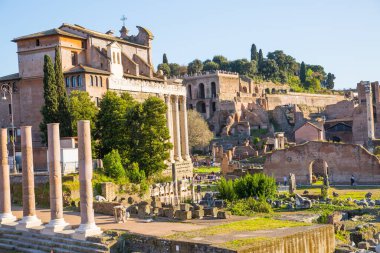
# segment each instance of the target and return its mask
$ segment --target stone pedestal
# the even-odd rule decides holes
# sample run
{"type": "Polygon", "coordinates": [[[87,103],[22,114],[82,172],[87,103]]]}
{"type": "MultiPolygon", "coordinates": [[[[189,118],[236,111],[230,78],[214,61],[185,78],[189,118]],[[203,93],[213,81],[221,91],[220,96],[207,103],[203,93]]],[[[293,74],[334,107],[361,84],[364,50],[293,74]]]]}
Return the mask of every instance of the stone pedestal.
{"type": "Polygon", "coordinates": [[[6,224],[14,222],[16,219],[16,217],[12,215],[11,208],[10,184],[9,171],[8,157],[7,146],[7,129],[1,129],[0,136],[0,224],[6,224]]]}
{"type": "Polygon", "coordinates": [[[46,225],[44,230],[41,231],[41,233],[50,234],[61,231],[65,229],[69,229],[72,227],[63,219],[62,179],[62,174],[60,152],[60,144],[59,123],[52,123],[47,125],[48,135],[48,159],[49,161],[48,166],[49,172],[50,194],[50,203],[51,221],[46,225]]]}
{"type": "Polygon", "coordinates": [[[41,220],[37,218],[36,214],[35,205],[34,179],[33,158],[32,137],[31,130],[31,126],[21,126],[21,140],[22,162],[22,178],[23,210],[23,218],[19,222],[15,229],[24,230],[28,230],[28,228],[39,226],[42,224],[41,220]]]}
{"type": "Polygon", "coordinates": [[[93,199],[92,176],[93,172],[92,163],[91,138],[90,125],[90,121],[86,120],[78,121],[78,145],[79,167],[80,193],[80,203],[81,223],[79,227],[72,236],[75,239],[85,240],[85,238],[89,236],[100,235],[102,232],[100,228],[96,226],[95,221],[93,205],[93,199]]]}

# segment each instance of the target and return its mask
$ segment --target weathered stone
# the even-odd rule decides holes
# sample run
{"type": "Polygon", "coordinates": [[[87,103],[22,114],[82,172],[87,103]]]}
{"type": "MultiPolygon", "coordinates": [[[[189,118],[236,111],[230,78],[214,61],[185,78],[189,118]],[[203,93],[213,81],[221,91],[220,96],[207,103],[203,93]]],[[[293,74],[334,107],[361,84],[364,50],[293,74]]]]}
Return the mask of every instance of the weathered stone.
{"type": "Polygon", "coordinates": [[[178,209],[175,213],[175,218],[181,220],[187,220],[192,218],[192,214],[191,211],[179,210],[178,209]]]}
{"type": "Polygon", "coordinates": [[[194,206],[194,210],[204,210],[204,206],[203,205],[195,204],[194,206]]]}
{"type": "Polygon", "coordinates": [[[174,218],[174,215],[176,210],[175,210],[171,208],[167,208],[169,209],[164,209],[164,217],[170,218],[170,219],[174,218]]]}
{"type": "Polygon", "coordinates": [[[343,216],[341,212],[334,212],[334,213],[328,216],[328,224],[333,224],[337,223],[341,221],[343,216]]]}
{"type": "Polygon", "coordinates": [[[162,206],[162,205],[161,201],[157,200],[156,201],[152,201],[151,204],[153,208],[161,208],[162,206]]]}
{"type": "Polygon", "coordinates": [[[228,212],[224,211],[218,211],[217,216],[218,219],[226,219],[230,218],[230,214],[228,212]]]}
{"type": "Polygon", "coordinates": [[[143,219],[149,216],[150,216],[151,212],[151,209],[149,205],[142,205],[138,206],[138,217],[141,219],[143,219]]]}
{"type": "Polygon", "coordinates": [[[311,208],[312,206],[311,200],[307,198],[305,198],[301,196],[298,194],[296,194],[296,207],[299,208],[311,208]]]}
{"type": "Polygon", "coordinates": [[[189,211],[190,209],[190,204],[185,203],[181,203],[180,206],[180,210],[183,211],[189,211]]]}
{"type": "Polygon", "coordinates": [[[204,216],[204,211],[203,209],[201,210],[194,210],[192,213],[192,218],[198,219],[202,219],[204,216]]]}
{"type": "Polygon", "coordinates": [[[208,216],[217,217],[218,209],[219,208],[213,207],[211,208],[206,208],[204,209],[205,213],[205,216],[208,216]]]}
{"type": "Polygon", "coordinates": [[[360,249],[364,249],[368,250],[370,246],[371,245],[367,242],[363,241],[358,243],[358,248],[360,249]]]}

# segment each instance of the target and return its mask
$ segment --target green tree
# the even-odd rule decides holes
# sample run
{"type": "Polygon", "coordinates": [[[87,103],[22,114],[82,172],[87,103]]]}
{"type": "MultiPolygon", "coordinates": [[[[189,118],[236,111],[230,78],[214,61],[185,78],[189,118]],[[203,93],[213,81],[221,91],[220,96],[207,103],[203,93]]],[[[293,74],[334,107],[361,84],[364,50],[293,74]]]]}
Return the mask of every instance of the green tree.
{"type": "Polygon", "coordinates": [[[189,110],[187,114],[188,118],[188,129],[189,145],[189,149],[198,148],[203,148],[209,145],[209,144],[213,137],[213,133],[210,131],[206,121],[204,119],[201,114],[193,110],[189,110]]]}
{"type": "Polygon", "coordinates": [[[179,76],[181,75],[180,70],[180,65],[176,63],[170,63],[169,65],[170,71],[170,75],[173,76],[179,76]]]}
{"type": "Polygon", "coordinates": [[[300,75],[299,73],[301,84],[304,85],[305,85],[306,81],[306,67],[304,62],[302,61],[300,68],[300,75]]]}
{"type": "Polygon", "coordinates": [[[257,49],[255,44],[252,44],[251,49],[251,61],[256,61],[257,63],[258,59],[258,54],[257,49]]]}
{"type": "Polygon", "coordinates": [[[54,66],[51,59],[48,55],[44,55],[44,66],[43,70],[44,74],[43,82],[44,86],[43,85],[44,95],[43,93],[44,99],[44,104],[41,109],[41,113],[43,118],[40,124],[41,137],[43,143],[47,143],[47,123],[54,123],[59,122],[57,117],[58,111],[58,102],[56,82],[55,75],[54,66]]]}
{"type": "Polygon", "coordinates": [[[122,157],[128,157],[121,152],[124,150],[124,144],[126,135],[125,130],[127,127],[125,123],[125,114],[128,108],[133,107],[136,102],[133,99],[128,93],[124,93],[120,96],[115,92],[107,91],[100,102],[99,111],[96,124],[97,128],[97,135],[99,139],[99,150],[98,150],[100,157],[102,157],[110,152],[114,149],[118,150],[122,157]]]}
{"type": "Polygon", "coordinates": [[[213,57],[212,61],[218,64],[219,65],[219,69],[228,71],[228,66],[229,62],[227,58],[221,55],[217,55],[213,57]]]}
{"type": "Polygon", "coordinates": [[[203,67],[203,70],[206,71],[212,71],[217,70],[219,69],[219,65],[216,63],[212,61],[208,61],[210,62],[205,63],[203,67]]]}
{"type": "Polygon", "coordinates": [[[121,158],[119,152],[116,150],[112,150],[111,152],[104,156],[103,162],[105,174],[110,177],[114,179],[124,178],[126,175],[126,173],[123,167],[121,158]]]}
{"type": "Polygon", "coordinates": [[[201,72],[203,69],[203,65],[202,61],[198,60],[200,59],[195,59],[195,60],[189,63],[188,66],[188,74],[193,74],[201,72]]]}
{"type": "Polygon", "coordinates": [[[169,131],[166,125],[166,114],[167,108],[164,102],[160,99],[156,97],[150,97],[142,103],[136,104],[128,110],[127,109],[124,132],[127,138],[125,138],[124,145],[126,152],[131,163],[138,163],[140,170],[144,171],[145,175],[148,177],[167,168],[165,162],[169,157],[169,151],[172,147],[172,145],[169,141],[170,138],[169,131]]]}
{"type": "Polygon", "coordinates": [[[334,81],[335,77],[334,74],[330,73],[327,74],[326,84],[326,88],[329,89],[333,89],[334,87],[334,81]]]}
{"type": "Polygon", "coordinates": [[[261,73],[266,80],[269,80],[276,81],[279,75],[279,68],[277,64],[274,60],[270,59],[267,59],[263,61],[261,68],[261,73]]]}
{"type": "Polygon", "coordinates": [[[69,109],[71,113],[71,128],[73,131],[73,135],[76,136],[77,134],[77,121],[82,120],[90,120],[91,128],[91,132],[94,137],[96,130],[96,123],[98,111],[99,111],[96,105],[92,100],[88,92],[76,90],[74,90],[70,93],[69,102],[69,109]]]}
{"type": "Polygon", "coordinates": [[[132,183],[141,183],[145,178],[145,172],[139,169],[139,165],[136,162],[129,165],[126,171],[127,176],[132,183]]]}
{"type": "Polygon", "coordinates": [[[257,70],[256,63],[255,61],[249,61],[246,59],[240,59],[236,60],[229,62],[229,70],[233,72],[236,72],[242,75],[252,75],[257,72],[255,71],[257,70]]]}
{"type": "Polygon", "coordinates": [[[162,70],[164,75],[169,77],[171,74],[171,70],[169,64],[165,63],[161,63],[163,64],[159,64],[157,67],[158,70],[162,70]]]}
{"type": "Polygon", "coordinates": [[[261,73],[262,67],[264,60],[262,49],[260,49],[258,54],[258,58],[257,65],[259,73],[261,73]]]}
{"type": "Polygon", "coordinates": [[[162,63],[164,64],[168,64],[168,61],[166,53],[163,54],[163,59],[162,63]]]}
{"type": "Polygon", "coordinates": [[[64,82],[64,78],[62,70],[62,66],[60,52],[60,48],[56,46],[55,51],[55,76],[57,93],[58,107],[58,112],[57,118],[60,125],[60,133],[61,137],[68,137],[73,136],[72,126],[71,121],[71,115],[69,109],[69,101],[64,82]]]}

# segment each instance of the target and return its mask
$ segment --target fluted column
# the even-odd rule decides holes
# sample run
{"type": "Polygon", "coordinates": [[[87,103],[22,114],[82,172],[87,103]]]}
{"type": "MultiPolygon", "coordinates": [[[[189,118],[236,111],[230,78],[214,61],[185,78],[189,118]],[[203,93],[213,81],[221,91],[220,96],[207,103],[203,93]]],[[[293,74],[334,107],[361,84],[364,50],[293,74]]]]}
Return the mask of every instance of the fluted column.
{"type": "Polygon", "coordinates": [[[68,223],[66,223],[63,217],[62,180],[61,160],[60,149],[60,144],[59,123],[53,123],[47,124],[48,136],[48,163],[49,175],[50,197],[50,205],[51,221],[46,225],[46,229],[43,230],[43,232],[48,233],[60,231],[70,227],[68,223]]]}
{"type": "Polygon", "coordinates": [[[16,227],[21,230],[26,230],[32,227],[39,226],[42,224],[41,220],[37,218],[36,214],[35,203],[34,180],[33,154],[33,153],[31,126],[21,126],[21,141],[22,163],[22,183],[23,205],[23,218],[16,227]]]}
{"type": "Polygon", "coordinates": [[[92,177],[93,173],[92,162],[91,137],[90,126],[90,120],[80,120],[77,125],[78,133],[78,150],[79,170],[80,192],[80,205],[81,223],[79,227],[73,235],[73,238],[85,240],[85,238],[89,236],[98,235],[102,233],[99,227],[96,226],[95,221],[93,205],[93,196],[92,177]]]}
{"type": "Polygon", "coordinates": [[[173,145],[173,148],[169,151],[170,157],[170,162],[174,162],[174,139],[173,126],[172,107],[171,103],[171,99],[170,95],[165,95],[165,101],[167,108],[166,118],[167,120],[167,126],[169,130],[170,138],[169,142],[170,141],[173,145]]]}
{"type": "Polygon", "coordinates": [[[11,208],[10,182],[9,171],[8,157],[7,144],[7,129],[3,128],[0,134],[0,224],[5,224],[13,222],[16,220],[16,217],[12,215],[11,208]]]}
{"type": "Polygon", "coordinates": [[[189,146],[188,139],[188,129],[187,116],[186,101],[186,97],[184,96],[182,96],[181,107],[180,106],[181,110],[180,114],[181,118],[180,120],[181,126],[181,133],[182,153],[182,158],[185,160],[190,160],[189,146]]]}
{"type": "Polygon", "coordinates": [[[175,147],[174,153],[174,157],[176,161],[182,161],[181,146],[180,126],[179,109],[179,101],[178,96],[174,96],[173,110],[174,114],[173,120],[174,126],[174,143],[175,141],[174,149],[175,147]]]}

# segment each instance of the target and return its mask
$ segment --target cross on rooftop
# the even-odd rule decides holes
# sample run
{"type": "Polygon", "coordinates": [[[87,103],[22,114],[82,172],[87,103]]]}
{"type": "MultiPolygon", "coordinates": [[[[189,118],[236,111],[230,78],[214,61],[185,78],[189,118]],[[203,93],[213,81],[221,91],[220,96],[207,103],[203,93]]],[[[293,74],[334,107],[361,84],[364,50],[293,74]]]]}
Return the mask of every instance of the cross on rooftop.
{"type": "Polygon", "coordinates": [[[123,26],[125,26],[125,22],[127,19],[127,18],[124,14],[120,20],[123,21],[123,26]]]}

